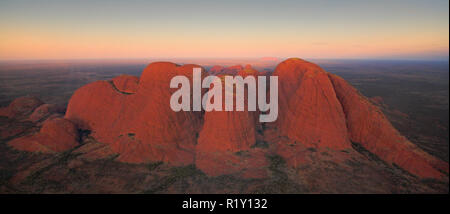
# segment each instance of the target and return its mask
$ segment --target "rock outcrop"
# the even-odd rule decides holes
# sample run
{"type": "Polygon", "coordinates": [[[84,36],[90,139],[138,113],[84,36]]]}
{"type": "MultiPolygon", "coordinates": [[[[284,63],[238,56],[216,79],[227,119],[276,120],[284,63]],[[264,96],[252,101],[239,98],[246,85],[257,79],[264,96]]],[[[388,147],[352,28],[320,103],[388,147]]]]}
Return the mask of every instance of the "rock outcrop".
{"type": "MultiPolygon", "coordinates": [[[[448,164],[424,152],[399,133],[386,118],[377,106],[362,95],[342,78],[327,72],[315,64],[299,59],[293,58],[281,62],[273,73],[256,71],[251,66],[213,67],[212,73],[219,74],[224,87],[224,75],[259,76],[278,75],[279,95],[279,115],[276,123],[262,124],[258,122],[259,112],[243,111],[186,111],[174,112],[170,107],[170,98],[175,89],[169,87],[171,78],[178,75],[188,76],[192,84],[192,68],[202,68],[197,65],[185,65],[181,66],[167,62],[152,63],[145,68],[140,78],[132,76],[123,75],[108,81],[97,81],[79,88],[70,99],[64,119],[50,116],[55,110],[55,106],[44,104],[38,99],[29,97],[15,99],[8,107],[0,109],[0,116],[14,118],[33,123],[45,121],[40,131],[34,134],[23,135],[25,124],[10,130],[2,131],[4,140],[20,134],[24,136],[13,139],[7,143],[18,150],[35,151],[47,153],[64,151],[76,147],[80,138],[78,128],[84,133],[87,129],[96,142],[83,148],[97,151],[91,158],[99,159],[103,155],[107,156],[118,155],[115,160],[132,163],[164,162],[171,166],[194,165],[211,177],[226,174],[234,174],[247,178],[263,178],[267,176],[269,164],[268,156],[278,155],[286,161],[287,165],[298,169],[306,164],[313,165],[311,154],[320,154],[317,158],[332,154],[336,163],[343,163],[352,159],[359,151],[355,149],[358,145],[391,166],[400,168],[420,178],[434,178],[439,179],[448,176],[448,164]]],[[[207,76],[206,72],[202,69],[202,77],[207,76]]],[[[222,86],[224,102],[226,92],[222,86]]]]}
{"type": "Polygon", "coordinates": [[[61,118],[53,118],[45,121],[42,127],[38,133],[25,136],[14,139],[7,143],[10,145],[10,146],[18,150],[24,151],[48,153],[61,152],[71,149],[77,146],[79,137],[77,128],[71,121],[61,118]]]}
{"type": "Polygon", "coordinates": [[[9,117],[7,118],[16,119],[22,119],[30,114],[38,107],[43,104],[44,104],[42,101],[35,97],[30,96],[26,96],[24,97],[20,97],[14,100],[6,107],[0,108],[0,116],[9,117]]]}
{"type": "Polygon", "coordinates": [[[278,150],[279,154],[287,159],[288,164],[296,166],[300,161],[302,149],[298,148],[298,146],[317,149],[326,149],[341,150],[350,148],[351,146],[348,136],[345,114],[339,101],[336,96],[332,83],[328,77],[327,72],[315,64],[299,59],[293,58],[282,62],[277,66],[273,75],[278,76],[279,82],[279,117],[277,123],[277,127],[281,136],[285,136],[293,140],[293,143],[285,144],[278,144],[278,150]],[[297,149],[300,153],[296,153],[297,149]]]}
{"type": "Polygon", "coordinates": [[[274,73],[279,78],[280,108],[280,114],[277,124],[280,136],[285,136],[290,139],[278,144],[275,152],[287,159],[289,165],[298,166],[303,160],[301,149],[296,152],[298,147],[305,147],[317,150],[329,149],[334,150],[345,150],[351,148],[353,143],[360,144],[366,149],[388,163],[399,167],[417,176],[429,178],[440,178],[445,175],[441,172],[448,173],[448,164],[426,153],[410,142],[397,131],[384,116],[378,108],[340,77],[328,73],[315,64],[299,59],[292,58],[284,61],[278,65],[274,73]]]}
{"type": "MultiPolygon", "coordinates": [[[[121,93],[124,88],[115,82],[99,81],[89,84],[77,90],[70,100],[65,118],[75,122],[80,128],[92,131],[92,136],[102,143],[110,144],[113,151],[119,154],[118,160],[133,163],[152,162],[163,161],[173,165],[188,165],[194,162],[196,138],[202,123],[201,112],[173,112],[170,107],[170,95],[177,89],[170,89],[169,85],[171,78],[177,75],[185,75],[192,79],[192,71],[194,67],[201,67],[196,65],[185,65],[181,66],[167,62],[158,62],[151,64],[145,68],[141,76],[135,93],[121,93]]],[[[127,82],[137,82],[131,80],[127,77],[127,82]]]]}
{"type": "MultiPolygon", "coordinates": [[[[215,176],[225,174],[229,174],[242,173],[242,177],[251,178],[263,177],[267,175],[264,169],[267,165],[264,152],[259,149],[253,149],[257,139],[258,113],[253,111],[248,111],[247,104],[247,96],[244,100],[245,107],[245,111],[211,111],[205,113],[203,127],[199,135],[198,144],[196,148],[196,166],[210,176],[215,176]]],[[[243,70],[239,71],[238,75],[243,77],[250,76],[257,76],[259,72],[248,66],[243,70]]],[[[223,76],[220,76],[222,84],[222,110],[225,109],[225,96],[229,93],[234,93],[226,90],[226,83],[223,76]]],[[[234,102],[234,109],[236,109],[236,102],[234,102]]],[[[243,92],[247,95],[247,89],[243,92]]]]}
{"type": "Polygon", "coordinates": [[[335,75],[328,74],[334,86],[338,98],[345,112],[349,136],[350,140],[360,144],[368,150],[378,156],[383,160],[389,163],[394,164],[404,169],[413,174],[421,177],[438,178],[442,177],[444,172],[448,173],[448,163],[440,160],[428,154],[409,141],[396,130],[387,119],[378,107],[372,104],[368,99],[363,96],[343,79],[335,75]]]}

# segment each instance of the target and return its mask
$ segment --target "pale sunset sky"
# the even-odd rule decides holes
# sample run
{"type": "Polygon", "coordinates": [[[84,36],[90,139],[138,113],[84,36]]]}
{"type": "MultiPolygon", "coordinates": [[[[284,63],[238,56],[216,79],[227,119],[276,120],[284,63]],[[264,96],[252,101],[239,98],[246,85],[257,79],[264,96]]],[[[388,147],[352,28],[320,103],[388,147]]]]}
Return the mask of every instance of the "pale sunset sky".
{"type": "Polygon", "coordinates": [[[0,60],[33,59],[77,59],[173,57],[295,57],[310,58],[429,59],[448,60],[449,52],[449,0],[442,0],[346,1],[306,1],[266,0],[256,1],[236,0],[210,1],[132,0],[113,1],[83,0],[76,1],[70,0],[0,0],[0,60]]]}

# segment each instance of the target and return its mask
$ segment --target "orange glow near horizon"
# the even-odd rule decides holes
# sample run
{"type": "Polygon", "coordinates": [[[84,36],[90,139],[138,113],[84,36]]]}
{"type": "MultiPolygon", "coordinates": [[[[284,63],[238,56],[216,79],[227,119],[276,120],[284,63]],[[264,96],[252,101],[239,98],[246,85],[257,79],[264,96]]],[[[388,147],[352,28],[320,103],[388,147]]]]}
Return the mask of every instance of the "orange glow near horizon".
{"type": "MultiPolygon", "coordinates": [[[[392,20],[393,24],[381,17],[366,17],[366,23],[361,20],[344,20],[345,22],[334,21],[333,17],[308,22],[299,18],[293,20],[282,17],[277,20],[262,16],[241,24],[234,19],[207,20],[197,17],[200,23],[178,17],[164,22],[161,17],[153,18],[146,21],[139,17],[115,21],[114,17],[101,21],[104,17],[96,18],[96,15],[91,15],[91,20],[78,21],[75,16],[67,20],[43,20],[26,22],[22,17],[0,19],[0,60],[19,59],[77,59],[100,58],[137,58],[160,57],[259,57],[266,56],[283,57],[296,56],[308,58],[381,58],[386,57],[409,58],[447,58],[449,50],[448,10],[445,19],[438,19],[430,14],[423,18],[417,18],[414,13],[399,16],[398,20],[392,20]],[[93,21],[93,25],[85,21],[93,21]]],[[[391,14],[393,19],[397,16],[391,14]]]]}

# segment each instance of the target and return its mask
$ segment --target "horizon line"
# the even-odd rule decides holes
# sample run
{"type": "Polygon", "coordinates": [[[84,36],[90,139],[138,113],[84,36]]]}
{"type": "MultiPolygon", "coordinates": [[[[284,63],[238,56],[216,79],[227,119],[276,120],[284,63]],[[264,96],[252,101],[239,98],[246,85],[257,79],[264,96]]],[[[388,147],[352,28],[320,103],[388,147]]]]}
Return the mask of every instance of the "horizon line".
{"type": "Polygon", "coordinates": [[[152,60],[187,60],[191,59],[202,60],[242,60],[246,59],[259,60],[263,60],[266,58],[273,58],[266,61],[274,61],[283,60],[291,58],[298,58],[308,60],[344,60],[367,61],[427,61],[446,62],[450,61],[450,56],[445,57],[425,58],[419,58],[411,57],[413,58],[401,57],[362,57],[358,58],[352,57],[344,58],[346,57],[326,57],[322,58],[314,57],[304,57],[292,56],[286,57],[266,56],[260,57],[256,56],[240,57],[235,57],[229,56],[231,57],[134,57],[130,58],[118,57],[108,58],[110,57],[100,58],[47,58],[37,59],[31,58],[17,59],[13,58],[9,59],[0,59],[0,62],[31,62],[70,61],[112,61],[117,60],[121,61],[152,60]]]}

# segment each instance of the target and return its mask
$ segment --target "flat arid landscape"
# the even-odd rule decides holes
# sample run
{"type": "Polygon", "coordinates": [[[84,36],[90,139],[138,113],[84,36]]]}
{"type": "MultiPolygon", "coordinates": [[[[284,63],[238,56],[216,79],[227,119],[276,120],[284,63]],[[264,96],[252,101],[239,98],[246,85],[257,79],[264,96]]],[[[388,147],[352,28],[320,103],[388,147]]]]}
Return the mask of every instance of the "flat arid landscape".
{"type": "Polygon", "coordinates": [[[0,193],[448,193],[449,136],[448,131],[449,105],[449,61],[399,60],[367,60],[309,59],[265,57],[261,58],[183,58],[175,59],[1,61],[0,69],[0,193]],[[258,123],[254,112],[173,112],[168,105],[171,91],[167,78],[171,75],[192,72],[192,67],[200,67],[206,75],[279,76],[279,117],[275,123],[258,123]]]}

